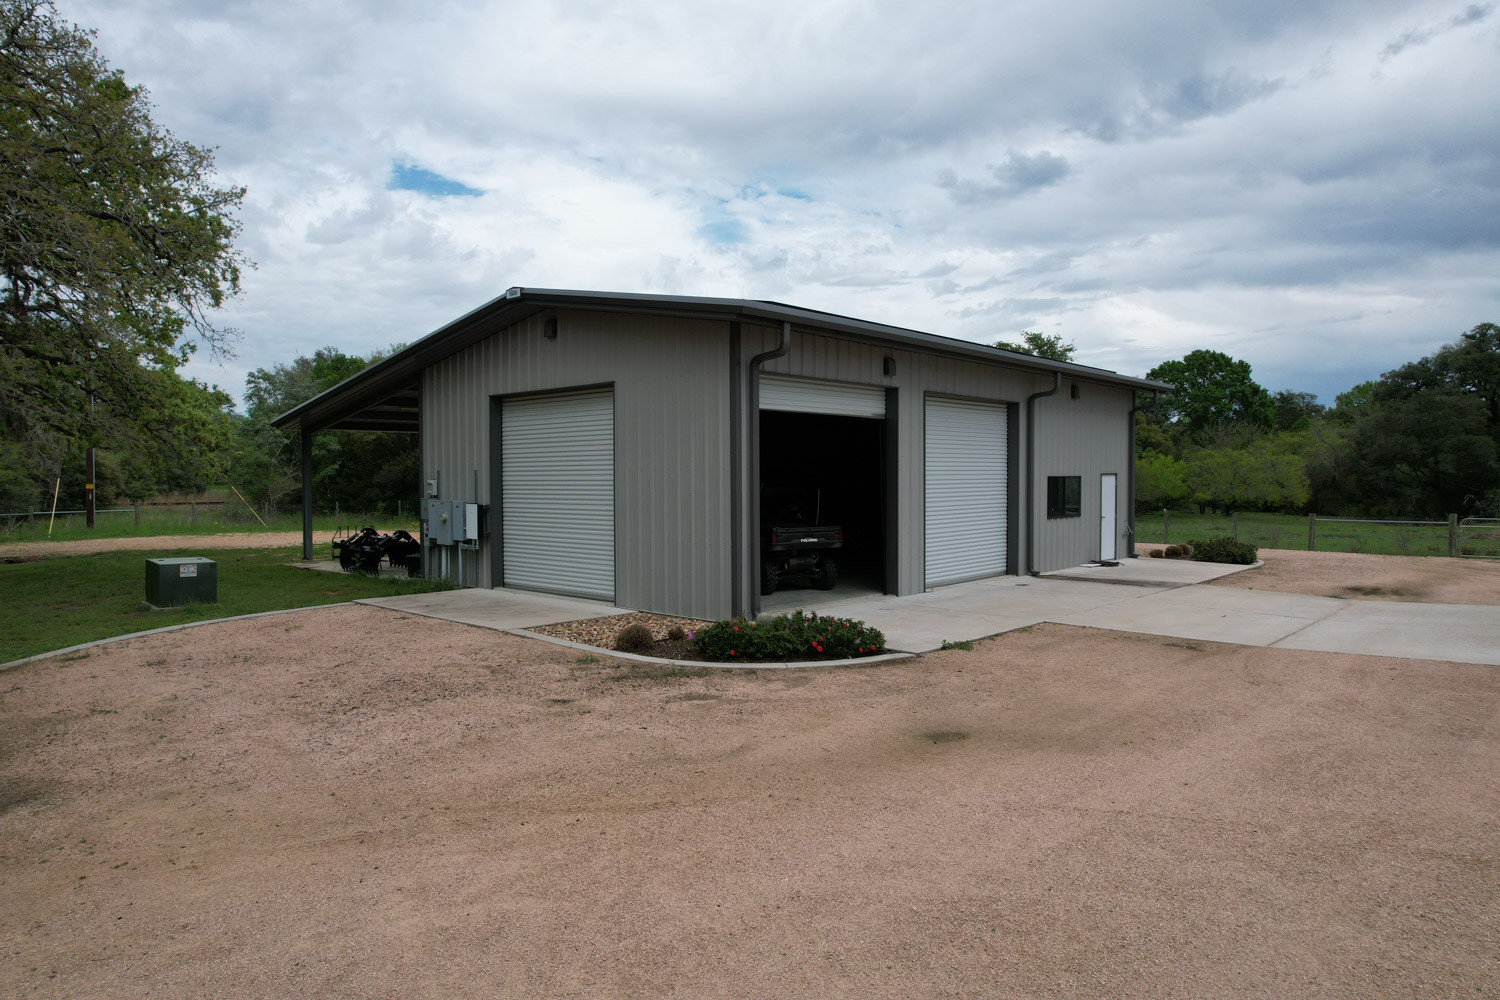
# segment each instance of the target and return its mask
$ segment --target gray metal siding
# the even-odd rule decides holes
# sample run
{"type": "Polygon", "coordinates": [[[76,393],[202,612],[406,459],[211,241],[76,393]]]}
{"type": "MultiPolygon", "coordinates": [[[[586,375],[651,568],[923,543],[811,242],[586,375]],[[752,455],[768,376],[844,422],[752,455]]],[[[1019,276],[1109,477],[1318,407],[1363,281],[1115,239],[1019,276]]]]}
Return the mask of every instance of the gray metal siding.
{"type": "MultiPolygon", "coordinates": [[[[722,617],[730,612],[728,323],[579,310],[557,313],[557,338],[544,337],[545,313],[505,329],[427,368],[422,379],[422,478],[441,477],[443,498],[491,503],[492,462],[499,450],[491,435],[493,396],[611,384],[615,391],[616,603],[694,617],[722,617]]],[[[486,539],[479,559],[465,554],[465,585],[491,586],[491,540],[486,539]]]]}
{"type": "Polygon", "coordinates": [[[1041,571],[1068,567],[1100,558],[1100,476],[1106,472],[1119,475],[1116,499],[1116,554],[1126,551],[1129,501],[1124,487],[1130,461],[1128,412],[1132,405],[1132,390],[1065,380],[1058,394],[1036,402],[1037,483],[1034,498],[1039,513],[1038,542],[1041,571]],[[1081,475],[1081,517],[1049,520],[1046,516],[1046,480],[1049,475],[1081,475]],[[1071,385],[1079,386],[1079,399],[1071,399],[1071,385]]]}

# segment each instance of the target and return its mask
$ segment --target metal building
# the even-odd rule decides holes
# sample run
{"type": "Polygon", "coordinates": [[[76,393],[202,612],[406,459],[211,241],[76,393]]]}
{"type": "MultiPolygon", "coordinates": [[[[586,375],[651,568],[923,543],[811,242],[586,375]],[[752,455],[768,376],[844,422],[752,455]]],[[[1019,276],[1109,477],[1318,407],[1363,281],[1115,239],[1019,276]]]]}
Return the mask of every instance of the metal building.
{"type": "MultiPolygon", "coordinates": [[[[311,434],[326,429],[403,430],[421,434],[425,571],[474,587],[502,586],[589,597],[631,608],[701,618],[757,613],[761,607],[761,496],[769,488],[808,489],[845,530],[846,578],[870,591],[904,595],[983,576],[1046,571],[1131,553],[1134,428],[1137,393],[1169,389],[1161,383],[767,301],[515,288],[278,418],[275,425],[302,431],[304,485],[311,487],[311,434]]],[[[304,489],[304,558],[311,558],[311,489],[304,489]]]]}

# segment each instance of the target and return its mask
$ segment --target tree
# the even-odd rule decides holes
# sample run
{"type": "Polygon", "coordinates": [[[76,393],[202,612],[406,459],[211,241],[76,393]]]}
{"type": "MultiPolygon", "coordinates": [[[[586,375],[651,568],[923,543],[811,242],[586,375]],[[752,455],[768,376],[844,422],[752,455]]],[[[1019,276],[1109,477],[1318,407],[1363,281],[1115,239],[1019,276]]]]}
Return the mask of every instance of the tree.
{"type": "Polygon", "coordinates": [[[1060,335],[1050,335],[1034,331],[1023,331],[1021,343],[998,341],[992,345],[997,348],[1063,362],[1071,361],[1076,351],[1076,345],[1071,342],[1065,342],[1060,335]]]}
{"type": "Polygon", "coordinates": [[[1254,381],[1250,364],[1219,352],[1200,349],[1189,353],[1182,360],[1163,362],[1147,373],[1147,377],[1175,385],[1175,391],[1163,397],[1161,408],[1168,420],[1181,425],[1191,433],[1221,422],[1242,422],[1265,428],[1271,427],[1275,418],[1275,408],[1268,391],[1254,381]]]}
{"type": "Polygon", "coordinates": [[[1193,500],[1202,512],[1214,506],[1227,515],[1236,510],[1258,509],[1281,510],[1300,508],[1308,499],[1310,486],[1299,455],[1279,451],[1268,442],[1262,442],[1245,449],[1206,449],[1191,456],[1188,462],[1188,486],[1193,500]]]}
{"type": "Polygon", "coordinates": [[[1282,390],[1275,393],[1272,398],[1274,410],[1274,428],[1279,431],[1293,431],[1305,429],[1327,412],[1327,408],[1318,402],[1315,394],[1288,390],[1282,390]]]}
{"type": "Polygon", "coordinates": [[[214,327],[209,313],[238,291],[243,259],[232,245],[239,227],[232,217],[244,189],[214,186],[212,153],[179,140],[153,122],[147,95],[108,67],[93,45],[93,34],[63,22],[47,0],[0,0],[0,248],[0,420],[17,437],[50,433],[95,444],[106,425],[118,433],[133,431],[178,446],[213,425],[212,403],[184,390],[174,371],[202,344],[215,351],[226,351],[233,332],[214,327]]]}
{"type": "Polygon", "coordinates": [[[1136,497],[1138,506],[1145,508],[1172,507],[1187,498],[1191,492],[1188,486],[1189,467],[1179,459],[1155,452],[1146,452],[1136,462],[1136,497]]]}

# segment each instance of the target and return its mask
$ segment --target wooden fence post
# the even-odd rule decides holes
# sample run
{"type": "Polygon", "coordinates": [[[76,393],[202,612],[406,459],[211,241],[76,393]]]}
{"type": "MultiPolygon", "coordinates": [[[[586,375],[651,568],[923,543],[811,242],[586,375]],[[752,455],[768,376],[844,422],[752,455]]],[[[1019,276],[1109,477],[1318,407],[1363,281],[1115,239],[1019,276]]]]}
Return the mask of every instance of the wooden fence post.
{"type": "Polygon", "coordinates": [[[1163,544],[1167,544],[1169,541],[1169,518],[1168,511],[1165,507],[1163,510],[1163,544]]]}
{"type": "Polygon", "coordinates": [[[1462,555],[1459,528],[1459,519],[1457,514],[1452,513],[1448,514],[1448,545],[1450,558],[1457,558],[1462,555]]]}
{"type": "Polygon", "coordinates": [[[134,508],[134,522],[136,527],[139,528],[141,524],[141,506],[137,504],[134,508]]]}
{"type": "Polygon", "coordinates": [[[1316,514],[1311,512],[1308,519],[1308,539],[1307,548],[1309,552],[1315,550],[1315,536],[1316,514]]]}
{"type": "Polygon", "coordinates": [[[1232,537],[1234,541],[1238,542],[1238,512],[1234,511],[1231,516],[1232,520],[1232,537]]]}

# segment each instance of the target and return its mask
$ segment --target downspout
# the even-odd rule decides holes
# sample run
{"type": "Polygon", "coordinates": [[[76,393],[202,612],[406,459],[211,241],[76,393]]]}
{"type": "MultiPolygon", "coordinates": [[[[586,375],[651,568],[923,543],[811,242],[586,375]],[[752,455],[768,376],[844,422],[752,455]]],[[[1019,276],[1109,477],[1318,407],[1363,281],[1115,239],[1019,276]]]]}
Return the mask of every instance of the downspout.
{"type": "Polygon", "coordinates": [[[1128,415],[1128,437],[1129,441],[1127,495],[1128,501],[1128,536],[1127,557],[1136,559],[1136,422],[1135,415],[1142,410],[1154,409],[1159,399],[1159,391],[1153,390],[1151,400],[1148,404],[1142,405],[1138,403],[1131,408],[1128,415]]]}
{"type": "Polygon", "coordinates": [[[1037,566],[1038,524],[1035,482],[1035,401],[1059,392],[1061,385],[1061,372],[1054,372],[1054,382],[1051,389],[1032,394],[1026,399],[1027,413],[1027,477],[1026,507],[1028,520],[1027,571],[1030,576],[1039,576],[1037,566]]]}
{"type": "MultiPolygon", "coordinates": [[[[761,511],[760,482],[760,423],[759,419],[760,369],[765,362],[788,355],[791,342],[791,325],[789,321],[782,321],[779,342],[775,348],[752,356],[749,361],[748,419],[750,428],[748,457],[750,473],[748,486],[750,490],[749,521],[751,528],[751,551],[755,555],[748,563],[754,570],[750,591],[750,610],[752,619],[760,612],[759,541],[761,511]]],[[[737,526],[743,542],[743,526],[737,526]]]]}

